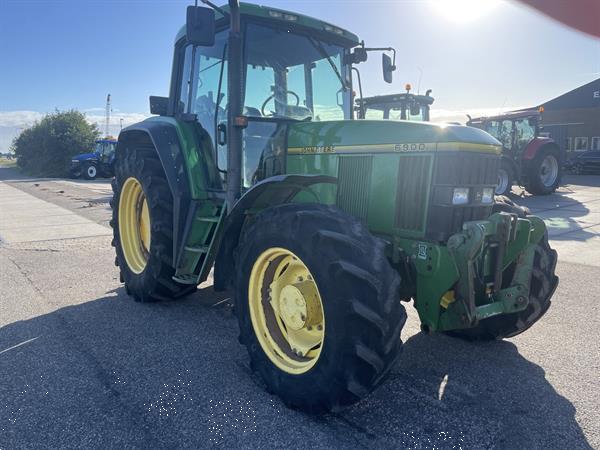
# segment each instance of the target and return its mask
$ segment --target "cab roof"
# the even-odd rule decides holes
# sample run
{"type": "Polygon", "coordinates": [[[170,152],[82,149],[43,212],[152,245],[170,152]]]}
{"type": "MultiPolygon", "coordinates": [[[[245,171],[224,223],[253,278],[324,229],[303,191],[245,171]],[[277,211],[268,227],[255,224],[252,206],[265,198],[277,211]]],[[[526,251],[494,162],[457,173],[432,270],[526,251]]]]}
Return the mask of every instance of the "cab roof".
{"type": "Polygon", "coordinates": [[[537,109],[526,109],[524,110],[514,111],[496,115],[492,116],[477,117],[469,120],[470,123],[483,122],[493,120],[508,120],[524,118],[529,117],[540,117],[540,111],[537,109]]]}
{"type": "Polygon", "coordinates": [[[357,105],[363,105],[376,110],[378,106],[382,108],[386,105],[395,104],[399,105],[415,99],[419,103],[430,105],[434,102],[434,98],[430,96],[407,93],[400,93],[396,94],[378,95],[376,96],[366,97],[362,99],[359,98],[355,100],[357,105]]]}
{"type": "MultiPolygon", "coordinates": [[[[305,28],[317,30],[321,33],[329,34],[335,39],[342,42],[344,46],[349,48],[359,45],[360,42],[358,36],[344,29],[321,20],[308,16],[294,12],[271,7],[264,6],[248,3],[240,3],[240,13],[243,20],[244,16],[270,20],[291,26],[299,26],[305,28]]],[[[185,36],[187,27],[183,24],[176,36],[176,42],[185,36]]],[[[219,12],[215,10],[215,15],[217,22],[224,20],[224,16],[219,12]]],[[[220,7],[223,11],[228,12],[230,7],[227,5],[220,7]]]]}

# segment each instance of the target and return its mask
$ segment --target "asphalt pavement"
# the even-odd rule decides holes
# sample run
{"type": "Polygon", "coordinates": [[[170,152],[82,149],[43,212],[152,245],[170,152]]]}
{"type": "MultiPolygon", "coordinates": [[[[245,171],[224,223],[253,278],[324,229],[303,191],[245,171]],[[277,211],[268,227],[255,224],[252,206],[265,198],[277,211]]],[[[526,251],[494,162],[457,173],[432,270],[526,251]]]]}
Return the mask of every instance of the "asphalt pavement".
{"type": "MultiPolygon", "coordinates": [[[[237,340],[237,323],[231,312],[231,293],[215,293],[207,282],[194,294],[179,301],[140,305],[128,297],[118,279],[108,222],[109,181],[88,182],[20,179],[11,171],[0,171],[0,257],[0,449],[25,448],[195,448],[202,447],[237,448],[380,448],[557,449],[600,448],[600,314],[596,306],[600,284],[600,177],[571,177],[559,193],[548,197],[513,197],[547,219],[553,246],[559,248],[559,286],[548,314],[526,334],[505,341],[473,344],[441,335],[422,335],[413,307],[407,304],[409,319],[403,333],[404,351],[387,382],[362,402],[339,413],[313,417],[290,409],[264,390],[260,380],[250,372],[247,354],[237,340]],[[21,210],[56,210],[87,226],[103,227],[107,234],[89,236],[73,227],[69,233],[42,240],[33,232],[29,238],[13,238],[21,228],[45,226],[37,213],[14,216],[15,205],[22,205],[21,210]]],[[[65,223],[54,224],[64,231],[65,223]]]]}

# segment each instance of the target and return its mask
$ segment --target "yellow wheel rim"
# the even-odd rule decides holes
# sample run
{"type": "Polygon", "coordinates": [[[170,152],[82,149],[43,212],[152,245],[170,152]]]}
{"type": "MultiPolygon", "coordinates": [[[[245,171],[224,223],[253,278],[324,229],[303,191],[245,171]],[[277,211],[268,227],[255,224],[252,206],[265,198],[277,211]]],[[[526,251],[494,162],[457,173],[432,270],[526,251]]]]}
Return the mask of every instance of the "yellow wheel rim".
{"type": "Polygon", "coordinates": [[[130,177],[124,182],[121,192],[118,209],[120,242],[127,264],[130,270],[136,274],[141,273],[146,267],[149,257],[149,252],[151,240],[151,227],[150,216],[145,194],[139,181],[135,177],[130,177]]]}
{"type": "Polygon", "coordinates": [[[250,276],[248,294],[250,316],[254,331],[265,353],[277,368],[291,374],[303,374],[314,366],[319,358],[324,343],[325,329],[325,318],[322,300],[314,278],[302,260],[289,250],[282,248],[270,248],[262,253],[255,262],[250,276]]]}

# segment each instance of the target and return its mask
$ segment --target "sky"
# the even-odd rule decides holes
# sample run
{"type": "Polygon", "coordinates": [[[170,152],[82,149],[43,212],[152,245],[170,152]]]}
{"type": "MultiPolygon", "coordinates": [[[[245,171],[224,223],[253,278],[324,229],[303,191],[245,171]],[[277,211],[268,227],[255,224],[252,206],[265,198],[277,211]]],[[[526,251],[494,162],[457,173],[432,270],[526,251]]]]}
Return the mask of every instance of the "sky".
{"type": "MultiPolygon", "coordinates": [[[[570,29],[510,0],[262,0],[258,3],[314,16],[354,32],[370,46],[394,46],[398,52],[393,85],[382,80],[380,58],[375,55],[360,66],[365,96],[403,91],[405,83],[412,83],[414,92],[432,89],[435,100],[432,109],[433,120],[464,120],[466,112],[478,115],[540,104],[567,91],[600,77],[600,41],[570,29]]],[[[125,126],[149,116],[148,95],[168,95],[174,37],[185,20],[185,7],[193,1],[165,0],[0,0],[0,152],[6,151],[13,137],[47,112],[74,108],[85,112],[91,122],[102,123],[107,92],[112,96],[112,132],[117,134],[121,118],[125,126]]]]}

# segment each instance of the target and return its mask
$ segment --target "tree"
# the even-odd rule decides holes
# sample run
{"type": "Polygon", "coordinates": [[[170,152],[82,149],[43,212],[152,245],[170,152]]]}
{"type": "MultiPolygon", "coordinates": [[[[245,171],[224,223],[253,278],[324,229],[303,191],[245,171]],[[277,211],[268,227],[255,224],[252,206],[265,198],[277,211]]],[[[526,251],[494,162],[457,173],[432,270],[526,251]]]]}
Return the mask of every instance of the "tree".
{"type": "Polygon", "coordinates": [[[59,111],[46,115],[43,119],[24,131],[13,140],[12,148],[17,158],[17,165],[26,173],[37,176],[67,176],[71,159],[74,155],[92,151],[95,141],[100,135],[96,125],[88,123],[84,114],[75,110],[63,112],[59,111]]]}

